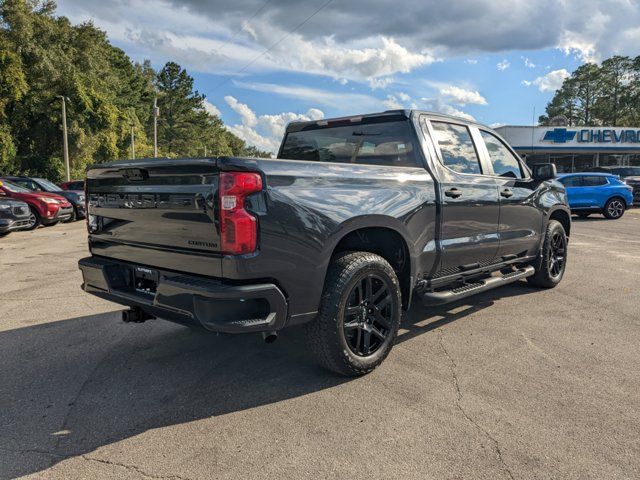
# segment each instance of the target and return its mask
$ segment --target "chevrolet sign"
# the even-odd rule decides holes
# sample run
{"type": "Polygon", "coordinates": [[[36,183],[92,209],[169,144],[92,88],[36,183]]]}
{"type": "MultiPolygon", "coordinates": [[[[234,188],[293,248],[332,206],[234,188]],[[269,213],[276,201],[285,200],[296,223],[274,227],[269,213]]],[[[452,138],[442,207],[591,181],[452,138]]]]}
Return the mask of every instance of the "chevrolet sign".
{"type": "Polygon", "coordinates": [[[555,128],[545,132],[542,141],[556,143],[565,143],[575,141],[579,143],[615,143],[640,144],[640,130],[630,129],[609,129],[605,128],[599,129],[577,129],[555,128]]]}

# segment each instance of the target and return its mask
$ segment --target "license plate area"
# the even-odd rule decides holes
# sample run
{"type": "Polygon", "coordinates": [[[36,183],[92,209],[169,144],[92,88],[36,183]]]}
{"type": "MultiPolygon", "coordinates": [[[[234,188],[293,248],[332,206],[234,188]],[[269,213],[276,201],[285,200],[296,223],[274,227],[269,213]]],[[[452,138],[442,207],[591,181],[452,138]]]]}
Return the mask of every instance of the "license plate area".
{"type": "Polygon", "coordinates": [[[159,274],[157,270],[150,269],[145,267],[134,267],[133,272],[133,285],[136,292],[152,296],[155,295],[159,278],[159,274]]]}

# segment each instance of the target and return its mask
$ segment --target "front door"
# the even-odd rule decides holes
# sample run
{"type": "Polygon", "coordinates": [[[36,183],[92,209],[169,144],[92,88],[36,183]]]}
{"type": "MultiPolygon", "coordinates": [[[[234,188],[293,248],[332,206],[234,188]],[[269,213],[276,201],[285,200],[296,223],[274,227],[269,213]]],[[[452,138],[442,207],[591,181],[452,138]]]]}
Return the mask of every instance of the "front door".
{"type": "Polygon", "coordinates": [[[543,222],[543,214],[536,201],[537,188],[539,184],[532,179],[516,154],[512,152],[502,140],[489,131],[480,130],[480,134],[484,148],[483,154],[487,156],[488,166],[491,170],[497,184],[500,204],[499,243],[498,260],[505,260],[510,259],[514,256],[524,256],[535,255],[540,241],[540,233],[543,222]]]}
{"type": "Polygon", "coordinates": [[[472,132],[468,126],[451,120],[442,121],[434,119],[430,121],[429,131],[436,150],[437,159],[434,166],[438,171],[442,201],[440,246],[442,251],[439,271],[435,274],[440,276],[479,267],[494,262],[498,249],[498,239],[499,207],[498,192],[495,179],[484,174],[479,154],[473,139],[472,132]]]}

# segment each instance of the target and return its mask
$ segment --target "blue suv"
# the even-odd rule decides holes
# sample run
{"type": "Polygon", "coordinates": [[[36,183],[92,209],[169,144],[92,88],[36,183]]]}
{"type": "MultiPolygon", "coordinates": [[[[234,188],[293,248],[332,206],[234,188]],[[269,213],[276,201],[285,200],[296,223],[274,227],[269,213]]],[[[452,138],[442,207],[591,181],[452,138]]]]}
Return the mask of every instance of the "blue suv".
{"type": "Polygon", "coordinates": [[[565,186],[571,212],[584,219],[593,213],[600,213],[609,219],[620,219],[624,213],[633,203],[633,189],[614,175],[602,173],[572,173],[558,176],[558,180],[565,186]]]}

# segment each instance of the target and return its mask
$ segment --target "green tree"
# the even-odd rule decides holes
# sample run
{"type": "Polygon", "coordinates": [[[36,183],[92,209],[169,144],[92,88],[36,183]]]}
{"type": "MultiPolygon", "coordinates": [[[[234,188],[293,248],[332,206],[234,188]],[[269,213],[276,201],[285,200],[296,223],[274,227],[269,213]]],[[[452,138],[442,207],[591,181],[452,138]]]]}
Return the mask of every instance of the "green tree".
{"type": "Polygon", "coordinates": [[[67,97],[67,113],[71,169],[74,177],[83,177],[85,167],[92,163],[123,158],[130,156],[132,125],[135,133],[137,156],[152,156],[152,108],[154,96],[158,95],[161,107],[159,148],[162,154],[174,156],[200,155],[205,144],[212,154],[239,155],[246,151],[246,144],[226,130],[220,120],[204,110],[204,96],[193,90],[193,79],[178,65],[170,63],[157,75],[147,60],[141,64],[134,64],[123,51],[111,45],[106,35],[89,22],[73,26],[65,17],[55,17],[55,2],[46,0],[0,0],[0,173],[21,173],[42,175],[58,181],[63,175],[60,95],[67,97]]]}
{"type": "Polygon", "coordinates": [[[600,70],[600,74],[602,93],[596,101],[594,108],[595,114],[604,125],[616,126],[629,112],[627,111],[630,106],[626,97],[625,89],[631,77],[632,65],[632,61],[629,57],[619,56],[615,56],[602,62],[600,70]]]}
{"type": "Polygon", "coordinates": [[[538,118],[541,124],[546,125],[553,116],[562,115],[567,117],[570,125],[636,126],[640,121],[640,56],[633,59],[623,56],[615,56],[602,62],[600,66],[593,64],[586,64],[581,66],[573,72],[571,76],[565,80],[546,107],[546,114],[538,118]]]}
{"type": "Polygon", "coordinates": [[[158,73],[155,84],[159,95],[158,100],[161,115],[158,121],[158,141],[162,153],[168,156],[185,155],[197,155],[197,151],[202,148],[203,143],[201,135],[206,130],[208,115],[204,108],[204,96],[193,90],[193,78],[188,75],[186,71],[174,62],[168,62],[158,73]]]}

